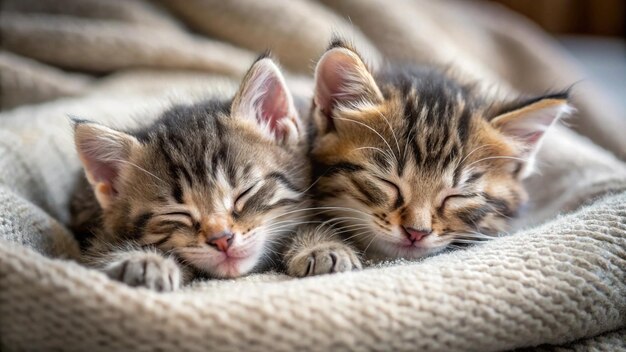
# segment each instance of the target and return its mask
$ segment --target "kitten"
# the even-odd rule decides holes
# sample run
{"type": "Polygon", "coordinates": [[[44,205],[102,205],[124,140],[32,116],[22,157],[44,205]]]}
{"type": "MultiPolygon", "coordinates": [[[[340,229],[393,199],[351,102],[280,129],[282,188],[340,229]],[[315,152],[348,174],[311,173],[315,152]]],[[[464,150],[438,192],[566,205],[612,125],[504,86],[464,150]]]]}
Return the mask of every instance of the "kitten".
{"type": "Polygon", "coordinates": [[[391,67],[381,72],[371,72],[356,51],[336,40],[318,62],[315,75],[316,81],[312,118],[317,132],[311,153],[319,179],[315,189],[319,207],[336,220],[336,228],[351,240],[366,257],[379,259],[402,258],[414,259],[435,253],[445,248],[484,240],[507,230],[510,219],[516,216],[528,197],[520,181],[530,173],[536,151],[546,130],[562,115],[571,110],[567,102],[567,93],[563,93],[509,102],[492,101],[481,93],[477,86],[463,83],[448,72],[426,67],[391,67]]]}
{"type": "Polygon", "coordinates": [[[148,127],[129,132],[117,130],[90,121],[75,121],[75,141],[77,150],[84,167],[87,180],[72,202],[73,228],[79,237],[88,236],[85,260],[113,278],[133,286],[141,286],[163,291],[174,290],[195,273],[221,278],[234,278],[264,267],[282,239],[294,230],[305,203],[304,192],[310,181],[310,171],[306,156],[306,140],[302,124],[280,71],[270,58],[262,57],[251,67],[232,101],[211,100],[191,106],[174,106],[148,127]]]}

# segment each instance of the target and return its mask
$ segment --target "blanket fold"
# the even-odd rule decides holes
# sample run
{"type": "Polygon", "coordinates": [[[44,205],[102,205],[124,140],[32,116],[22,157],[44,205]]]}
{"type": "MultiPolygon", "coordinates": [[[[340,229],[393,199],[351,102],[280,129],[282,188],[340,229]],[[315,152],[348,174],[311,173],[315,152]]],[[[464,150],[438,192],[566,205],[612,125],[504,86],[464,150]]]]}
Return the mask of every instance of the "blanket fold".
{"type": "MultiPolygon", "coordinates": [[[[288,351],[296,349],[405,350],[457,351],[467,349],[489,351],[546,343],[558,344],[616,329],[623,325],[626,308],[625,244],[626,220],[626,193],[604,198],[596,204],[537,229],[498,239],[480,247],[446,254],[417,263],[410,263],[312,279],[268,281],[260,277],[190,288],[174,294],[160,294],[141,289],[133,289],[109,280],[103,275],[72,263],[49,259],[20,246],[3,241],[0,247],[0,329],[6,347],[20,346],[31,349],[110,350],[140,350],[147,341],[154,341],[154,347],[162,350],[206,348],[214,350],[265,350],[288,351]]],[[[20,229],[8,228],[13,234],[20,229]]]]}

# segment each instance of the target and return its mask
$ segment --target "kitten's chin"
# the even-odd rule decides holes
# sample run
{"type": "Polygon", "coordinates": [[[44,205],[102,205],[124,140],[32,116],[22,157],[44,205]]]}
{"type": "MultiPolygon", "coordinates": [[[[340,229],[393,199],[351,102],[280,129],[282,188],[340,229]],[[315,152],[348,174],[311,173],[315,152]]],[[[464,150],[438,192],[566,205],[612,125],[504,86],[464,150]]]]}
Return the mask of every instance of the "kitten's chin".
{"type": "Polygon", "coordinates": [[[433,255],[445,249],[447,245],[427,245],[421,244],[411,245],[407,245],[404,243],[387,242],[383,243],[378,243],[374,248],[374,245],[370,246],[374,249],[373,257],[380,259],[401,259],[413,260],[433,255]]]}
{"type": "Polygon", "coordinates": [[[437,253],[443,250],[446,246],[434,247],[426,247],[406,246],[402,246],[401,244],[397,250],[397,254],[398,258],[411,259],[417,259],[432,255],[437,253]]]}
{"type": "Polygon", "coordinates": [[[188,256],[183,254],[182,257],[189,263],[198,269],[208,274],[213,277],[220,278],[236,278],[247,274],[253,270],[259,261],[260,254],[252,253],[245,256],[241,255],[235,256],[222,253],[212,253],[208,252],[204,255],[198,255],[196,254],[188,256]]]}
{"type": "Polygon", "coordinates": [[[256,266],[257,262],[256,258],[252,258],[250,257],[244,258],[226,257],[223,261],[215,265],[210,271],[213,275],[219,278],[236,278],[247,274],[256,266]]]}

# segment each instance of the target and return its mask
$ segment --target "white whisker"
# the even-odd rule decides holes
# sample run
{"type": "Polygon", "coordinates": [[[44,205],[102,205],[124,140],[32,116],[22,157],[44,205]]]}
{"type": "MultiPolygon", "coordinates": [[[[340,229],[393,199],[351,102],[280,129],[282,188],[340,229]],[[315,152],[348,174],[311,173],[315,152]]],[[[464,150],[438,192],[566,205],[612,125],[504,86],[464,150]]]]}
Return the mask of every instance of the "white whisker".
{"type": "Polygon", "coordinates": [[[389,150],[394,157],[396,162],[398,162],[398,160],[393,153],[393,150],[387,140],[377,131],[371,127],[366,124],[359,121],[354,120],[345,118],[337,117],[335,117],[336,119],[354,122],[367,128],[373,132],[379,137],[380,137],[382,141],[386,144],[389,149],[389,150]]]}
{"type": "Polygon", "coordinates": [[[507,159],[516,160],[524,162],[528,161],[527,160],[522,158],[507,156],[494,156],[492,157],[488,157],[480,159],[469,164],[466,168],[468,168],[477,163],[483,161],[487,160],[500,159],[507,159]]]}
{"type": "Polygon", "coordinates": [[[139,166],[129,161],[118,159],[109,159],[109,160],[122,163],[125,164],[127,164],[134,167],[143,172],[151,176],[165,184],[166,183],[165,181],[154,174],[139,166]]]}
{"type": "Polygon", "coordinates": [[[457,167],[461,165],[465,160],[475,152],[481,149],[486,147],[493,146],[492,144],[486,144],[475,148],[462,159],[458,162],[457,167]]]}
{"type": "Polygon", "coordinates": [[[398,155],[402,154],[401,153],[398,140],[396,136],[395,132],[391,124],[387,118],[379,111],[376,112],[385,120],[385,121],[389,127],[390,131],[391,132],[396,144],[398,151],[398,155]]]}

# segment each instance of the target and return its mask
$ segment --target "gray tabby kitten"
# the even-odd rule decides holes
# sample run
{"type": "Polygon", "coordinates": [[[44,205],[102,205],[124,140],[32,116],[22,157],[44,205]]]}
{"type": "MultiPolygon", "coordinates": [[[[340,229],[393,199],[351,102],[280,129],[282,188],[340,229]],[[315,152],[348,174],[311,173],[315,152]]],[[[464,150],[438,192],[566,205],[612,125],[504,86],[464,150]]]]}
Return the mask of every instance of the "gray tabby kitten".
{"type": "MultiPolygon", "coordinates": [[[[285,253],[289,259],[301,252],[290,247],[298,241],[286,241],[304,216],[306,203],[305,192],[310,182],[310,171],[306,155],[306,140],[303,126],[280,71],[270,58],[262,57],[253,64],[232,101],[213,100],[190,106],[174,106],[150,126],[129,132],[120,131],[90,121],[75,121],[75,144],[85,170],[86,179],[72,201],[73,229],[85,245],[85,261],[115,279],[133,286],[142,286],[161,291],[172,291],[197,274],[221,278],[231,278],[267,268],[276,253],[285,253]]],[[[328,272],[334,270],[332,266],[324,269],[328,272]]]]}

